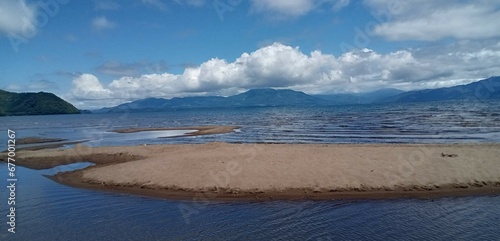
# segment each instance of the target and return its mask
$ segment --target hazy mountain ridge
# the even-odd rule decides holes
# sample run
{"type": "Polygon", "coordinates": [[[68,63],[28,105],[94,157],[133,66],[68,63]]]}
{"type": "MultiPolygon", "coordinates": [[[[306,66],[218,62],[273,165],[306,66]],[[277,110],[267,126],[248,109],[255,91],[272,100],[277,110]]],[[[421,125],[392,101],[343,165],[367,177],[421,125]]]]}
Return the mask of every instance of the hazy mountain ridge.
{"type": "Polygon", "coordinates": [[[340,94],[322,95],[315,95],[318,97],[329,101],[333,104],[341,105],[342,104],[367,104],[381,101],[386,98],[400,94],[406,92],[401,90],[389,88],[387,89],[382,89],[371,92],[361,93],[340,94]]]}
{"type": "Polygon", "coordinates": [[[385,99],[384,102],[418,102],[435,101],[458,100],[477,100],[500,99],[500,77],[497,76],[468,84],[451,87],[406,92],[385,99]]]}
{"type": "Polygon", "coordinates": [[[475,99],[477,100],[496,99],[500,99],[500,77],[492,77],[487,79],[475,82],[470,84],[444,88],[414,91],[405,92],[397,89],[383,89],[366,93],[339,94],[323,95],[309,95],[302,92],[288,89],[253,89],[243,93],[228,97],[214,96],[182,97],[176,97],[171,99],[155,98],[148,98],[134,101],[109,108],[104,108],[93,112],[96,113],[134,111],[159,111],[172,109],[203,108],[244,107],[267,106],[321,106],[355,104],[384,103],[401,102],[416,102],[475,99]]]}
{"type": "Polygon", "coordinates": [[[192,108],[207,108],[230,107],[274,106],[306,106],[327,105],[331,103],[320,98],[308,95],[302,92],[290,90],[260,89],[254,89],[237,95],[227,97],[215,96],[182,97],[176,97],[171,99],[153,98],[147,98],[123,104],[110,108],[104,108],[93,112],[112,112],[135,111],[149,111],[175,109],[192,108]]]}

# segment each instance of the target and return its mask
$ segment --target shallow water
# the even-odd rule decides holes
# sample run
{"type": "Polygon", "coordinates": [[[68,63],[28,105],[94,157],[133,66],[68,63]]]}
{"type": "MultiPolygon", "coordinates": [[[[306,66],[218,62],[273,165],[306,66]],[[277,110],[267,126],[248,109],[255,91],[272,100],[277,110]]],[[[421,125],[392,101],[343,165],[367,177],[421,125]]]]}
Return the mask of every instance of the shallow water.
{"type": "MultiPolygon", "coordinates": [[[[498,240],[500,233],[498,225],[500,221],[500,197],[482,197],[444,198],[433,200],[405,199],[401,200],[342,200],[318,201],[230,202],[182,202],[72,188],[58,184],[42,176],[53,172],[48,170],[37,171],[19,167],[17,171],[18,178],[17,233],[13,235],[6,235],[6,224],[1,225],[1,240],[200,240],[267,240],[275,238],[282,240],[431,240],[498,240]],[[184,218],[181,210],[185,211],[184,218]]],[[[0,176],[7,177],[6,166],[3,162],[0,166],[0,176]]],[[[7,213],[4,203],[0,208],[1,213],[7,213]]],[[[2,192],[0,200],[6,200],[6,193],[2,192]]]]}
{"type": "MultiPolygon", "coordinates": [[[[35,136],[62,138],[73,140],[91,140],[85,144],[93,146],[106,145],[126,145],[172,143],[201,143],[211,141],[285,143],[459,143],[500,142],[500,101],[493,102],[445,102],[340,106],[300,108],[288,107],[273,107],[218,109],[185,110],[145,113],[118,113],[106,114],[4,117],[0,117],[0,129],[10,128],[18,132],[18,137],[35,136]],[[242,127],[240,131],[228,134],[175,138],[156,138],[162,134],[146,132],[125,134],[109,132],[114,129],[144,127],[159,127],[196,126],[199,125],[238,125],[242,127]]],[[[0,135],[0,140],[3,144],[7,135],[0,135]]]]}
{"type": "MultiPolygon", "coordinates": [[[[432,200],[411,199],[389,200],[274,201],[270,202],[212,202],[174,201],[73,188],[61,185],[43,176],[73,169],[87,167],[88,162],[39,171],[19,167],[16,171],[17,179],[17,234],[7,236],[7,192],[0,192],[0,213],[4,220],[0,226],[0,240],[270,240],[487,240],[497,240],[500,235],[500,197],[443,198],[432,200]]],[[[209,141],[246,142],[315,143],[459,143],[500,142],[500,102],[454,103],[442,103],[378,105],[308,108],[257,108],[235,109],[193,110],[154,113],[4,117],[0,118],[1,130],[14,129],[19,137],[35,136],[65,138],[75,140],[90,139],[85,145],[127,145],[169,143],[201,143],[209,141]],[[204,124],[237,125],[243,126],[240,131],[229,134],[174,138],[160,138],[138,134],[120,138],[109,130],[120,128],[203,125],[204,124]]],[[[7,186],[7,165],[0,162],[0,177],[7,186]]],[[[6,134],[0,136],[0,141],[6,144],[6,134]]]]}

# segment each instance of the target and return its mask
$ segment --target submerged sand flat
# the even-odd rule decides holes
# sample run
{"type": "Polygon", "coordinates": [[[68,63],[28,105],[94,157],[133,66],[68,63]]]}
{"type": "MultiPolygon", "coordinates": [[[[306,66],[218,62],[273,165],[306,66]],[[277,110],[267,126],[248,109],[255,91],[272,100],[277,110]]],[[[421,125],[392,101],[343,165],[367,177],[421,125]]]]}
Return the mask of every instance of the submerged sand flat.
{"type": "Polygon", "coordinates": [[[53,179],[71,185],[92,188],[105,189],[170,198],[190,198],[201,193],[207,199],[242,198],[258,199],[267,198],[321,198],[383,197],[484,194],[496,194],[500,192],[500,144],[411,145],[379,144],[373,145],[331,144],[327,145],[311,144],[243,144],[210,143],[204,144],[160,145],[123,147],[98,147],[92,148],[80,146],[66,150],[23,151],[18,154],[19,158],[18,164],[29,166],[38,165],[42,162],[57,163],[59,159],[67,163],[78,161],[96,161],[96,166],[69,173],[59,174],[53,179]]]}
{"type": "Polygon", "coordinates": [[[121,133],[134,133],[148,131],[159,131],[180,130],[195,130],[194,132],[190,132],[185,134],[184,136],[210,135],[215,134],[221,134],[228,133],[240,128],[239,126],[183,126],[181,127],[162,127],[154,128],[156,127],[150,128],[134,128],[120,129],[112,130],[112,132],[121,133]]]}

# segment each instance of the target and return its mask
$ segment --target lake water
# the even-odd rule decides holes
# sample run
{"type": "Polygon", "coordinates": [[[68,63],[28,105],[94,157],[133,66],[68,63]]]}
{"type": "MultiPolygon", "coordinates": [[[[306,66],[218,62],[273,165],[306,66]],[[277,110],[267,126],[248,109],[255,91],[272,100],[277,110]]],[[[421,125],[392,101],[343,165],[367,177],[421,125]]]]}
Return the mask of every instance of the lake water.
{"type": "MultiPolygon", "coordinates": [[[[17,178],[17,234],[7,234],[7,188],[0,192],[0,211],[2,219],[0,227],[0,240],[270,240],[459,240],[500,240],[500,197],[478,197],[444,198],[429,200],[412,199],[380,200],[283,201],[263,202],[210,202],[176,201],[72,188],[58,184],[43,176],[89,165],[84,163],[38,171],[19,167],[16,171],[17,178]]],[[[142,113],[7,117],[0,117],[0,129],[5,132],[0,138],[1,143],[6,143],[8,127],[15,131],[18,137],[37,136],[78,140],[87,139],[86,145],[125,145],[173,143],[202,143],[211,141],[289,143],[463,143],[500,142],[500,102],[440,102],[442,103],[374,105],[302,108],[253,108],[197,110],[182,110],[159,113],[142,113]],[[156,138],[158,133],[145,135],[135,134],[130,139],[108,131],[117,128],[205,125],[240,125],[241,129],[229,134],[174,138],[156,138]]],[[[0,162],[0,177],[7,186],[7,165],[0,162]]]]}

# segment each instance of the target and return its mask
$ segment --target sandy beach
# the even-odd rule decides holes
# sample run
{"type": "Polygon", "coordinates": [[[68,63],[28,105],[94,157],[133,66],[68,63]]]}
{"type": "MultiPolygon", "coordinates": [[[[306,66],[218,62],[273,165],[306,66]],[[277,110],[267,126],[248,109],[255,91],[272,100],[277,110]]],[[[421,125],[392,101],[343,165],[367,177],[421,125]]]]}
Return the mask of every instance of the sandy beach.
{"type": "Polygon", "coordinates": [[[48,168],[63,164],[78,162],[93,162],[97,165],[81,170],[58,174],[51,178],[61,183],[73,186],[130,193],[151,196],[178,199],[191,199],[198,196],[208,199],[253,199],[257,200],[280,199],[382,198],[405,197],[424,197],[487,194],[495,195],[500,193],[500,144],[409,145],[389,145],[377,144],[373,145],[333,144],[324,145],[314,144],[243,144],[210,143],[204,144],[160,145],[122,147],[96,147],[92,148],[79,145],[72,149],[56,150],[19,151],[16,161],[18,165],[39,169],[48,168]]]}

